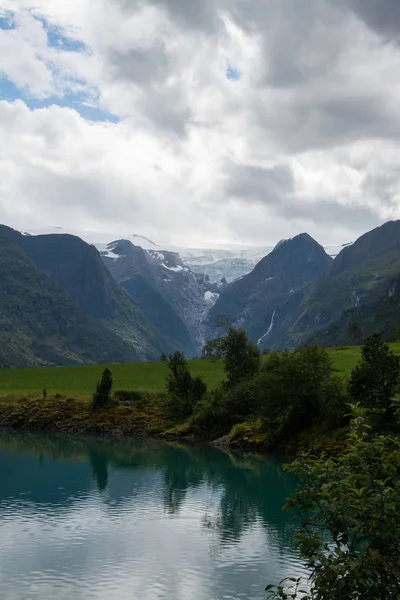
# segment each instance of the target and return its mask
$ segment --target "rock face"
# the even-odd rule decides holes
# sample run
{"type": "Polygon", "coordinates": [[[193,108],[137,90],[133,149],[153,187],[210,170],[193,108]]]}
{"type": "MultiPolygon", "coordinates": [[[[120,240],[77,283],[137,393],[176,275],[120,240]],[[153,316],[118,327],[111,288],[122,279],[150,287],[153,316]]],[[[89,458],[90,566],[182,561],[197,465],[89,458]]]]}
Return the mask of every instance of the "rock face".
{"type": "Polygon", "coordinates": [[[182,261],[178,253],[159,250],[144,250],[127,240],[119,240],[109,244],[101,254],[103,261],[116,281],[132,296],[146,314],[168,338],[174,342],[176,349],[181,349],[188,356],[197,355],[203,343],[202,319],[217,296],[217,286],[211,284],[206,277],[195,275],[182,261]]]}
{"type": "Polygon", "coordinates": [[[13,230],[8,230],[9,237],[26,253],[36,266],[51,280],[70,295],[77,305],[84,313],[114,332],[134,348],[138,357],[142,359],[158,359],[162,352],[168,352],[174,350],[174,344],[163,336],[156,326],[146,316],[135,301],[116,282],[104,265],[96,248],[77,237],[66,234],[54,235],[25,236],[13,230]]]}
{"type": "Polygon", "coordinates": [[[307,234],[301,234],[292,239],[280,242],[275,249],[258,263],[252,272],[226,287],[221,293],[220,297],[212,308],[208,317],[208,326],[212,331],[218,314],[230,317],[235,325],[245,327],[253,339],[263,347],[269,343],[270,338],[277,338],[277,330],[281,330],[287,311],[297,305],[302,292],[306,285],[324,272],[332,261],[323,248],[307,234]]]}
{"type": "Polygon", "coordinates": [[[123,362],[134,361],[140,359],[135,349],[112,332],[91,318],[79,307],[71,296],[42,272],[19,246],[11,240],[15,232],[0,225],[0,367],[24,367],[48,365],[123,362]]]}

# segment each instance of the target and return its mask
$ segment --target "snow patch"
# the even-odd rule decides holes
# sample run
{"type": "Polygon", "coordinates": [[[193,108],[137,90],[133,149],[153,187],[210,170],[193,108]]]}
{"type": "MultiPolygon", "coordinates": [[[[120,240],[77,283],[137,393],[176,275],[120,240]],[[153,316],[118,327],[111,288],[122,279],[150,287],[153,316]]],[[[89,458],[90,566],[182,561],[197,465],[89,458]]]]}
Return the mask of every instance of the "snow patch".
{"type": "Polygon", "coordinates": [[[115,260],[121,257],[119,256],[121,255],[116,254],[110,250],[109,251],[103,252],[102,251],[102,256],[115,260]]]}
{"type": "Polygon", "coordinates": [[[188,271],[189,269],[180,265],[178,265],[175,267],[170,267],[168,266],[164,263],[163,262],[161,266],[170,271],[177,272],[188,271]]]}
{"type": "Polygon", "coordinates": [[[218,300],[219,296],[219,294],[218,293],[214,293],[210,291],[206,291],[204,294],[204,300],[208,303],[213,303],[213,304],[218,300]]]}
{"type": "Polygon", "coordinates": [[[276,309],[275,311],[274,309],[269,327],[266,333],[262,336],[261,336],[257,342],[257,345],[261,345],[260,344],[265,338],[269,336],[273,329],[275,322],[276,309]]]}

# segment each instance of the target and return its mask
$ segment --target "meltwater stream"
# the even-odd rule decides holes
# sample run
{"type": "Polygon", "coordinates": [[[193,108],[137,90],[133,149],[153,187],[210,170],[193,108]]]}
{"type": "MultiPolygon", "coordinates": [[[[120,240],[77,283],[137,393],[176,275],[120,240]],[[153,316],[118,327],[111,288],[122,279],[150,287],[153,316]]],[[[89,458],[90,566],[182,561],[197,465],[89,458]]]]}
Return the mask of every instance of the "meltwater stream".
{"type": "Polygon", "coordinates": [[[224,453],[205,446],[188,446],[151,441],[121,440],[49,436],[0,432],[0,595],[3,600],[115,600],[211,600],[234,599],[259,600],[266,599],[265,584],[277,582],[284,577],[302,574],[303,570],[291,545],[291,517],[280,509],[293,489],[293,479],[283,472],[279,461],[271,458],[224,453]]]}

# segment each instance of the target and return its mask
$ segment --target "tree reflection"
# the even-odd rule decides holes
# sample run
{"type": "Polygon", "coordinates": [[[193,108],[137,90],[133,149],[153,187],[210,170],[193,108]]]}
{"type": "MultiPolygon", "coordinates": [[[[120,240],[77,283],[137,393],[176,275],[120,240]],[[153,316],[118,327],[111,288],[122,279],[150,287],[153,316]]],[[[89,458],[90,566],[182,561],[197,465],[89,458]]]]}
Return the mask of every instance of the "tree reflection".
{"type": "Polygon", "coordinates": [[[101,452],[95,449],[90,449],[88,453],[89,459],[97,485],[98,489],[101,493],[106,489],[108,482],[108,460],[106,456],[101,452]]]}
{"type": "Polygon", "coordinates": [[[169,444],[153,440],[137,440],[73,437],[8,434],[0,434],[0,480],[3,473],[4,483],[0,492],[0,497],[7,498],[20,493],[22,484],[28,486],[34,499],[41,502],[72,502],[76,495],[76,490],[90,489],[90,474],[87,470],[89,464],[100,494],[107,489],[106,503],[112,502],[114,507],[134,497],[139,500],[148,496],[150,484],[154,486],[154,500],[159,499],[166,513],[176,516],[187,508],[188,496],[195,492],[197,505],[204,506],[201,522],[204,527],[217,532],[221,547],[234,541],[239,542],[244,533],[256,523],[263,524],[267,532],[274,530],[277,542],[282,548],[288,543],[290,536],[287,525],[287,517],[282,511],[283,501],[292,494],[295,481],[282,471],[281,462],[271,458],[222,452],[207,446],[169,444]],[[18,465],[18,477],[10,472],[10,464],[18,465]],[[115,475],[110,483],[108,474],[111,467],[115,475]],[[130,471],[132,476],[118,476],[123,471],[130,471]],[[39,466],[37,457],[44,457],[44,462],[39,466]],[[138,472],[146,476],[134,476],[138,472]]]}

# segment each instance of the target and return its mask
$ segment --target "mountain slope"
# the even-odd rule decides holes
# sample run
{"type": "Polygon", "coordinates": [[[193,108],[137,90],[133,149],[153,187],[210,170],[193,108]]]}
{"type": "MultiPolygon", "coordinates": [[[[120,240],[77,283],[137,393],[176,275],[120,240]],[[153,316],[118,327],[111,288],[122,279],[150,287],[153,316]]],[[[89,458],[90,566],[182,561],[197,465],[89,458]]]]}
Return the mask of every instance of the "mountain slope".
{"type": "Polygon", "coordinates": [[[376,330],[383,332],[386,337],[391,335],[400,321],[400,221],[391,221],[363,235],[352,245],[342,251],[322,277],[311,285],[305,292],[292,323],[288,328],[286,335],[292,345],[305,341],[314,341],[324,344],[334,344],[349,343],[348,322],[350,315],[355,315],[359,319],[364,335],[376,330]]]}
{"type": "Polygon", "coordinates": [[[38,269],[28,257],[9,237],[5,228],[0,228],[0,367],[19,367],[49,365],[119,362],[130,362],[138,359],[135,350],[117,336],[88,317],[78,308],[72,298],[38,269]]]}
{"type": "MultiPolygon", "coordinates": [[[[167,279],[167,277],[157,277],[157,267],[151,264],[148,257],[141,247],[135,246],[128,240],[119,240],[109,244],[106,251],[102,253],[104,263],[110,271],[114,278],[136,301],[146,315],[172,343],[176,349],[182,350],[187,356],[194,356],[197,352],[195,343],[191,336],[187,327],[183,320],[168,301],[168,294],[163,293],[164,287],[159,279],[167,279]]],[[[162,256],[165,261],[164,254],[156,253],[162,256]]]]}
{"type": "Polygon", "coordinates": [[[79,238],[66,234],[25,236],[13,230],[7,229],[9,237],[23,249],[39,269],[64,290],[70,294],[80,308],[88,315],[118,335],[134,347],[139,357],[143,359],[158,359],[161,353],[175,350],[174,345],[164,337],[154,324],[150,321],[134,301],[115,281],[103,263],[97,250],[79,238]]]}
{"type": "Polygon", "coordinates": [[[194,275],[189,268],[184,265],[178,253],[161,250],[144,250],[127,240],[118,240],[107,245],[106,250],[100,252],[103,260],[115,279],[132,295],[149,317],[156,322],[161,331],[177,342],[188,355],[196,354],[203,343],[201,322],[217,290],[217,286],[208,282],[204,277],[194,275]]]}
{"type": "Polygon", "coordinates": [[[239,280],[227,286],[210,312],[208,320],[209,326],[212,330],[218,315],[224,315],[232,319],[235,324],[245,327],[253,339],[261,344],[268,342],[271,337],[276,337],[286,315],[296,309],[301,299],[304,287],[327,269],[332,260],[320,245],[307,234],[300,234],[292,239],[280,242],[271,253],[262,259],[250,273],[239,280]]]}

